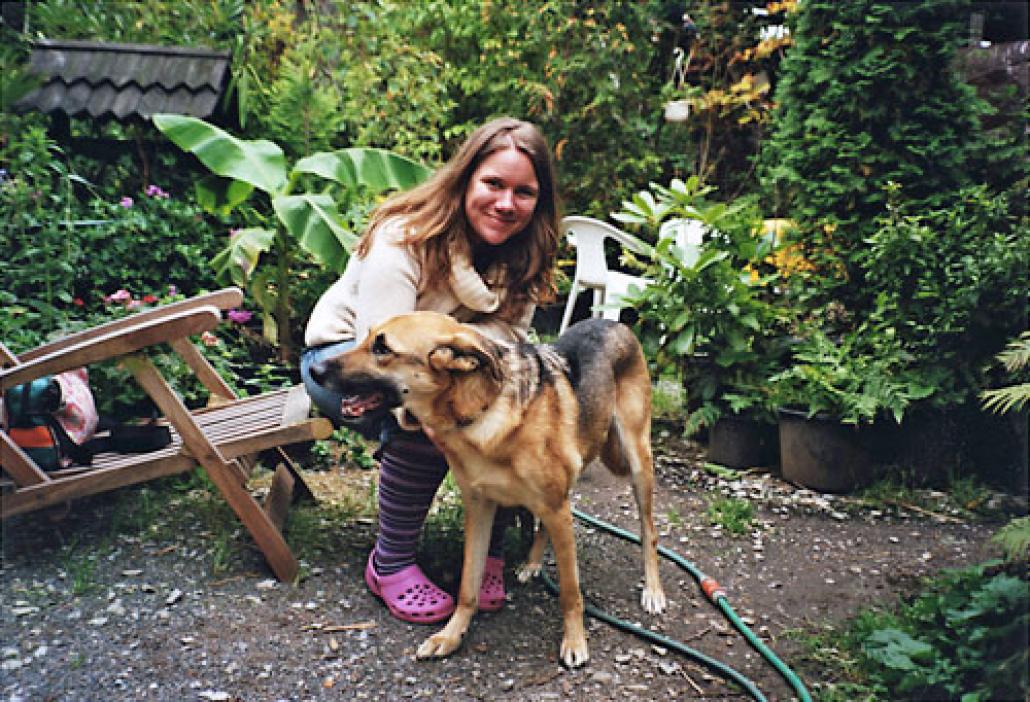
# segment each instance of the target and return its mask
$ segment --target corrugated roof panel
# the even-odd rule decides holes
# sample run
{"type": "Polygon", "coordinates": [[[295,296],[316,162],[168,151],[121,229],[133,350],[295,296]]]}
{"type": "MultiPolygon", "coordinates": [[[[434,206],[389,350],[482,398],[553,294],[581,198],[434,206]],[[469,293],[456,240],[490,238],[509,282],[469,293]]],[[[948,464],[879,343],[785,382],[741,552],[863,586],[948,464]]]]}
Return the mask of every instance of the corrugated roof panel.
{"type": "Polygon", "coordinates": [[[92,117],[99,117],[109,110],[111,105],[117,94],[115,87],[110,82],[106,82],[99,86],[94,87],[86,106],[86,110],[92,117]]]}
{"type": "Polygon", "coordinates": [[[225,87],[229,64],[229,53],[202,49],[77,41],[57,41],[41,40],[34,45],[30,63],[36,71],[46,77],[44,84],[18,102],[18,109],[37,109],[45,112],[62,111],[72,115],[85,111],[94,116],[111,115],[121,120],[141,117],[148,118],[155,112],[172,112],[208,118],[214,112],[225,87]]]}
{"type": "Polygon", "coordinates": [[[85,109],[86,106],[93,91],[93,87],[84,82],[77,82],[68,87],[64,97],[64,102],[60,108],[70,115],[73,115],[85,109]]]}
{"type": "Polygon", "coordinates": [[[187,113],[198,117],[202,117],[214,113],[218,105],[220,95],[214,91],[206,89],[198,93],[194,94],[191,107],[191,111],[187,113]]]}
{"type": "Polygon", "coordinates": [[[61,51],[37,51],[33,50],[30,56],[30,66],[35,72],[49,76],[58,75],[64,65],[67,61],[67,55],[61,51]]]}
{"type": "Polygon", "coordinates": [[[63,83],[59,81],[54,82],[45,86],[37,93],[36,104],[38,110],[47,113],[58,110],[65,101],[65,94],[67,90],[67,86],[63,83]]]}
{"type": "Polygon", "coordinates": [[[183,81],[176,75],[177,71],[171,66],[168,58],[157,56],[146,56],[141,58],[133,73],[133,78],[142,88],[147,89],[155,85],[161,85],[167,89],[173,89],[183,81]]]}
{"type": "Polygon", "coordinates": [[[141,55],[122,54],[120,55],[111,55],[112,62],[109,74],[115,85],[119,87],[134,83],[143,89],[147,84],[137,78],[146,66],[148,58],[141,55]]]}
{"type": "Polygon", "coordinates": [[[138,113],[144,117],[149,117],[156,113],[165,112],[170,112],[178,114],[190,114],[181,110],[180,101],[173,92],[172,95],[159,86],[155,85],[146,90],[141,97],[139,104],[137,108],[138,113]]]}
{"type": "Polygon", "coordinates": [[[229,62],[217,62],[199,57],[178,58],[180,69],[179,73],[182,77],[182,82],[190,88],[195,91],[203,87],[209,87],[217,90],[221,87],[229,62]]]}
{"type": "Polygon", "coordinates": [[[138,114],[138,110],[142,95],[138,87],[134,85],[130,85],[118,90],[116,95],[107,110],[115,117],[120,120],[125,120],[131,116],[138,114]]]}

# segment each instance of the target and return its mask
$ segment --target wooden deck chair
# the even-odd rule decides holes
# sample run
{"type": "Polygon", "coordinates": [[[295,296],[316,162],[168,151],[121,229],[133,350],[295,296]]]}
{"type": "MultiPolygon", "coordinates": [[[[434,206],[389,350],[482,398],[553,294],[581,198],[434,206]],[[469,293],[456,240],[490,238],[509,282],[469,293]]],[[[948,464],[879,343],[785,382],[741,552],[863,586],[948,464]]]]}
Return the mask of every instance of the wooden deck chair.
{"type": "Polygon", "coordinates": [[[281,448],[289,444],[328,437],[333,429],[329,420],[309,418],[310,400],[300,386],[240,399],[188,338],[217,327],[223,311],[242,305],[242,292],[235,287],[167,305],[70,335],[16,356],[0,342],[0,392],[40,377],[114,358],[130,371],[170,425],[173,442],[164,449],[140,454],[102,453],[95,456],[91,465],[44,471],[0,429],[0,461],[5,477],[1,483],[0,514],[1,519],[86,496],[191,470],[200,465],[251,534],[275,575],[282,581],[293,582],[299,567],[281,532],[293,499],[311,494],[293,462],[281,448]],[[188,410],[144,352],[148,347],[167,343],[179,355],[214,398],[205,409],[188,410]],[[258,452],[273,450],[278,460],[270,490],[262,506],[245,487],[258,452]]]}

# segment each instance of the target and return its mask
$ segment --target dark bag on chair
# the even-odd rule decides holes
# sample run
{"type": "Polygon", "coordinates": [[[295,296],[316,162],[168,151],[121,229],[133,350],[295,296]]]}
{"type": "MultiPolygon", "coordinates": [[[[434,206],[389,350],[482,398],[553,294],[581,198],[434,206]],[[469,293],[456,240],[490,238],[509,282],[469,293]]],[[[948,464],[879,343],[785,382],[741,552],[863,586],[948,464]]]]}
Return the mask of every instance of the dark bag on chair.
{"type": "Polygon", "coordinates": [[[48,470],[68,467],[73,463],[89,466],[96,449],[91,444],[99,423],[96,405],[88,384],[88,374],[84,367],[56,375],[44,377],[12,388],[5,392],[0,408],[0,417],[12,440],[26,452],[39,467],[48,470]]]}

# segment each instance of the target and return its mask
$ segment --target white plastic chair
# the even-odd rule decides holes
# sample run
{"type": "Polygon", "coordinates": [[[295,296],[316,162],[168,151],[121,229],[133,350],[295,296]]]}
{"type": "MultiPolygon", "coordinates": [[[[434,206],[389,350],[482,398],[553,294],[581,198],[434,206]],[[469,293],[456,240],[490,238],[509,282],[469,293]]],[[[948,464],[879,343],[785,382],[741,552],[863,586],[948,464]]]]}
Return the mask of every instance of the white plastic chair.
{"type": "Polygon", "coordinates": [[[621,298],[625,297],[631,285],[644,288],[648,281],[643,278],[608,269],[604,246],[605,240],[611,238],[635,253],[645,253],[646,249],[639,240],[607,223],[593,218],[581,216],[568,216],[562,219],[562,232],[576,249],[576,267],[568,299],[559,330],[560,335],[569,326],[579,294],[586,289],[593,290],[592,316],[618,320],[621,307],[616,306],[621,298]]]}
{"type": "Polygon", "coordinates": [[[674,244],[682,251],[682,259],[685,265],[692,266],[696,263],[700,255],[705,232],[705,228],[701,221],[689,219],[673,219],[662,223],[659,232],[659,239],[674,238],[674,244]]]}

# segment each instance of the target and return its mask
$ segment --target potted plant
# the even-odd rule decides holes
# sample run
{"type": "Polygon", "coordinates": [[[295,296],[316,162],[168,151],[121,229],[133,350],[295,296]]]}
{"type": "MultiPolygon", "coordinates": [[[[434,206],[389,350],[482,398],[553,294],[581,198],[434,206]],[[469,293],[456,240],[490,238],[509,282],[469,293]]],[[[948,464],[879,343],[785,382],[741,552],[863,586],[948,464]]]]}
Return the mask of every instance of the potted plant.
{"type": "Polygon", "coordinates": [[[784,350],[786,312],[777,302],[774,288],[778,275],[769,263],[773,240],[759,236],[762,219],[756,207],[743,201],[730,204],[706,202],[705,196],[713,190],[693,178],[686,181],[674,180],[668,188],[656,185],[636,196],[612,217],[626,224],[661,232],[663,222],[678,219],[699,221],[705,232],[702,242],[689,252],[672,237],[660,238],[648,251],[650,259],[643,263],[647,287],[630,294],[626,300],[638,314],[638,333],[660,372],[673,372],[683,384],[688,412],[683,429],[686,436],[709,430],[709,460],[734,467],[774,464],[777,460],[775,414],[765,380],[779,367],[784,350]]]}
{"type": "Polygon", "coordinates": [[[817,327],[803,330],[791,351],[791,359],[787,367],[769,378],[771,397],[778,409],[781,472],[785,479],[824,492],[847,492],[870,482],[875,476],[876,423],[885,419],[899,424],[910,402],[928,397],[935,389],[906,367],[900,347],[887,336],[874,337],[864,328],[835,340],[817,327]]]}

